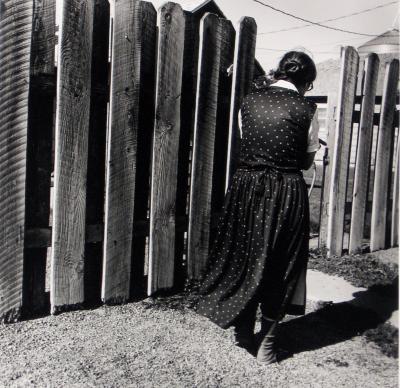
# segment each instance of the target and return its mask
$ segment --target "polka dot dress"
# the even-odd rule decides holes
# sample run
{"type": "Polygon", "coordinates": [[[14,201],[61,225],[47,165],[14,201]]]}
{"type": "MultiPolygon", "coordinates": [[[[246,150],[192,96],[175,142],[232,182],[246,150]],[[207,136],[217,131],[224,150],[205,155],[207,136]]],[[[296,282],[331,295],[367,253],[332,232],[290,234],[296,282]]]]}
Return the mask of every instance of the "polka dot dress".
{"type": "Polygon", "coordinates": [[[307,267],[309,228],[309,208],[307,190],[299,165],[306,152],[308,131],[316,106],[294,91],[279,87],[270,87],[245,96],[241,107],[243,137],[241,143],[238,167],[226,194],[221,217],[218,224],[216,237],[211,246],[208,266],[200,291],[202,296],[197,311],[224,328],[231,326],[243,310],[256,299],[263,302],[263,311],[268,310],[271,317],[276,318],[281,317],[286,313],[304,314],[304,302],[294,310],[292,303],[299,281],[299,276],[307,267]]]}

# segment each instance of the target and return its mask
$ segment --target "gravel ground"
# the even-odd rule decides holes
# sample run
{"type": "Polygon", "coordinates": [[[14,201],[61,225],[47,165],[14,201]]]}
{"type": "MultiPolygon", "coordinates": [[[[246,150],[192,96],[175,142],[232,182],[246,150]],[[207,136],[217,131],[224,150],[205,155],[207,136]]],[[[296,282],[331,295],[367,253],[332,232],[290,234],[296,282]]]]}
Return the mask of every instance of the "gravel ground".
{"type": "Polygon", "coordinates": [[[398,387],[398,361],[382,354],[377,346],[360,334],[369,327],[345,328],[346,321],[330,319],[337,315],[346,315],[346,310],[330,310],[316,303],[309,303],[307,316],[289,320],[282,324],[281,335],[295,354],[279,364],[267,366],[258,363],[252,355],[234,345],[232,331],[221,329],[178,302],[174,305],[147,299],[143,301],[120,306],[102,307],[93,310],[72,312],[8,325],[0,325],[0,386],[9,387],[250,387],[398,387]]]}

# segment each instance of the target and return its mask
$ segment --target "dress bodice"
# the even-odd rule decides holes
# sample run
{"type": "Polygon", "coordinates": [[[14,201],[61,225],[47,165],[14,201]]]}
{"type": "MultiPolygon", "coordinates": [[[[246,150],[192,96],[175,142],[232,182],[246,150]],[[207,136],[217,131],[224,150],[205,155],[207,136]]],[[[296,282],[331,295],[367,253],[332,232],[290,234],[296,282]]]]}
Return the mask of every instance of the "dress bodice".
{"type": "Polygon", "coordinates": [[[294,90],[275,86],[253,92],[247,95],[244,99],[241,106],[242,128],[242,136],[239,157],[239,165],[249,166],[272,165],[283,167],[292,167],[299,168],[300,162],[306,154],[307,147],[308,131],[317,105],[309,101],[294,90]]]}

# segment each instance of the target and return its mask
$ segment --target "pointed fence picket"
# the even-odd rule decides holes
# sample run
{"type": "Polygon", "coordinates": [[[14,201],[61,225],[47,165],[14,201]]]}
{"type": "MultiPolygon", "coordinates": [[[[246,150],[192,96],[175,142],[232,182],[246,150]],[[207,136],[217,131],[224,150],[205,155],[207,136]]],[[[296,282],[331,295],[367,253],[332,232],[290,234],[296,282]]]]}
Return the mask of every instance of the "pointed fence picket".
{"type": "Polygon", "coordinates": [[[390,246],[395,247],[393,246],[398,246],[399,242],[399,207],[400,195],[399,197],[400,189],[400,179],[399,181],[400,175],[400,138],[398,135],[397,140],[395,156],[395,163],[394,178],[393,187],[392,206],[392,210],[391,217],[392,215],[391,226],[391,237],[390,246]]]}
{"type": "Polygon", "coordinates": [[[94,9],[91,82],[90,114],[89,122],[86,200],[86,231],[84,277],[84,294],[85,302],[91,304],[100,304],[101,297],[100,293],[102,274],[102,248],[104,212],[105,168],[107,120],[109,93],[109,64],[108,60],[109,40],[110,8],[108,0],[94,0],[94,9]],[[97,238],[88,241],[88,235],[97,234],[97,238]]]}
{"type": "Polygon", "coordinates": [[[103,302],[112,303],[127,301],[130,297],[131,283],[142,282],[143,271],[136,267],[133,275],[132,257],[143,245],[143,237],[139,238],[134,221],[146,221],[147,216],[148,194],[149,149],[154,115],[154,68],[155,56],[156,12],[151,3],[124,0],[115,4],[112,58],[110,116],[110,128],[108,139],[107,172],[105,216],[104,259],[102,290],[103,302]]]}
{"type": "Polygon", "coordinates": [[[237,157],[240,146],[240,137],[238,125],[238,114],[243,97],[250,91],[254,73],[255,53],[257,30],[257,26],[255,20],[249,17],[244,17],[240,19],[235,46],[235,53],[233,65],[233,74],[232,72],[233,83],[231,97],[230,119],[228,141],[228,161],[225,188],[227,189],[232,178],[233,173],[237,165],[237,157]]]}
{"type": "MultiPolygon", "coordinates": [[[[212,14],[207,14],[201,21],[200,33],[201,37],[199,62],[195,124],[193,147],[190,201],[188,233],[188,278],[197,280],[203,272],[207,263],[210,243],[213,179],[216,170],[215,159],[216,152],[226,154],[227,144],[220,144],[220,147],[216,148],[216,132],[223,132],[226,136],[228,120],[223,123],[217,119],[229,111],[229,102],[221,92],[221,88],[224,78],[228,77],[227,69],[232,62],[234,45],[234,30],[231,23],[212,14]]],[[[219,181],[224,179],[223,171],[219,170],[219,181]]]]}
{"type": "Polygon", "coordinates": [[[25,213],[26,194],[28,131],[30,117],[28,113],[31,75],[31,49],[33,17],[33,1],[17,2],[11,0],[1,2],[2,12],[0,23],[0,105],[2,114],[0,120],[0,268],[0,317],[4,320],[10,322],[18,320],[21,315],[23,296],[24,267],[25,213]]]}
{"type": "Polygon", "coordinates": [[[359,58],[355,49],[351,47],[345,47],[342,53],[340,84],[336,117],[335,138],[332,159],[332,167],[331,180],[329,188],[329,212],[327,236],[327,245],[328,253],[334,255],[341,255],[343,243],[343,235],[346,195],[348,179],[348,168],[350,156],[350,144],[352,132],[352,118],[354,105],[359,58]]]}
{"type": "Polygon", "coordinates": [[[358,252],[361,248],[363,239],[368,190],[368,182],[370,166],[373,129],[373,118],[375,106],[375,98],[379,67],[379,57],[375,54],[371,54],[366,58],[364,71],[362,105],[360,122],[358,136],[357,155],[353,191],[350,238],[349,247],[349,252],[352,253],[358,252]]]}
{"type": "Polygon", "coordinates": [[[81,305],[84,301],[84,257],[86,222],[86,185],[88,150],[88,142],[90,107],[92,50],[93,38],[94,3],[90,1],[64,0],[63,5],[63,20],[60,32],[60,53],[58,65],[57,90],[57,103],[55,141],[54,194],[52,247],[51,268],[51,309],[54,313],[81,305]]]}
{"type": "Polygon", "coordinates": [[[395,110],[396,98],[399,76],[399,60],[392,60],[386,67],[382,103],[382,107],[380,117],[375,168],[373,199],[371,226],[371,251],[383,249],[387,246],[386,239],[387,235],[387,222],[388,202],[391,185],[390,184],[392,172],[393,158],[394,129],[393,122],[395,110]]]}
{"type": "Polygon", "coordinates": [[[167,289],[174,286],[175,251],[176,205],[179,140],[181,125],[180,119],[181,111],[181,96],[185,26],[185,16],[180,5],[173,3],[166,3],[159,11],[158,16],[159,34],[156,91],[156,112],[152,152],[152,166],[150,212],[149,261],[149,276],[148,291],[150,295],[161,289],[167,289]]]}
{"type": "Polygon", "coordinates": [[[46,283],[47,246],[40,246],[36,247],[30,246],[30,241],[35,240],[40,231],[48,230],[50,214],[50,194],[52,163],[52,152],[53,122],[55,110],[56,71],[54,66],[55,58],[54,52],[55,36],[55,20],[56,4],[55,0],[49,0],[35,4],[33,18],[34,31],[32,36],[31,63],[31,78],[29,104],[26,191],[26,225],[25,230],[26,236],[24,255],[24,290],[23,303],[26,314],[39,312],[48,307],[49,303],[48,295],[45,290],[46,283]]]}

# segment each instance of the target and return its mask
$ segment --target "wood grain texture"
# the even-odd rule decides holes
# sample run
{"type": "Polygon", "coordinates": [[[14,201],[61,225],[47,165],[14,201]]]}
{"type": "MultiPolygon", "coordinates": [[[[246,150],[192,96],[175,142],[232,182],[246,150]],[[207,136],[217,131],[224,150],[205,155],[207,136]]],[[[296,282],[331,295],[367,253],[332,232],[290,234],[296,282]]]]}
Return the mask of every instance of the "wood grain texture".
{"type": "Polygon", "coordinates": [[[225,197],[225,186],[227,163],[227,159],[231,100],[232,84],[231,76],[226,71],[233,62],[234,58],[235,40],[236,32],[229,21],[223,20],[224,29],[229,31],[222,35],[221,48],[221,62],[220,66],[221,72],[219,79],[219,88],[217,118],[215,140],[214,165],[212,183],[211,210],[211,216],[209,253],[217,233],[216,224],[212,222],[213,215],[221,213],[225,197]]]}
{"type": "MultiPolygon", "coordinates": [[[[31,248],[37,248],[50,247],[52,239],[52,227],[36,227],[27,229],[25,235],[25,243],[26,247],[31,248]]],[[[95,224],[93,225],[87,225],[86,228],[85,238],[87,243],[97,243],[103,241],[103,234],[104,224],[95,224]]]]}
{"type": "MultiPolygon", "coordinates": [[[[201,18],[208,12],[217,12],[216,6],[212,3],[205,3],[194,12],[184,11],[185,22],[184,56],[182,78],[181,103],[181,125],[178,156],[178,171],[177,184],[176,207],[176,218],[185,217],[188,215],[189,202],[189,183],[191,156],[191,149],[194,130],[195,106],[196,99],[198,58],[199,50],[199,30],[201,18]]],[[[175,239],[174,289],[177,291],[182,290],[186,279],[187,271],[187,248],[185,242],[187,242],[186,236],[187,228],[181,231],[176,230],[175,239]]]]}
{"type": "MultiPolygon", "coordinates": [[[[56,7],[55,0],[34,0],[34,7],[31,64],[31,76],[29,106],[26,194],[26,228],[43,227],[48,227],[50,214],[50,193],[52,162],[52,147],[54,108],[54,101],[56,93],[55,82],[48,83],[56,77],[54,63],[55,25],[56,7]]],[[[47,249],[28,249],[25,243],[25,267],[23,303],[24,317],[46,311],[49,307],[49,298],[45,291],[47,249]]]]}
{"type": "Polygon", "coordinates": [[[356,50],[352,47],[348,46],[343,49],[341,61],[341,69],[338,102],[336,127],[335,132],[335,139],[332,158],[332,170],[330,179],[329,196],[329,202],[327,236],[327,245],[328,255],[341,255],[343,247],[344,221],[346,196],[348,177],[348,169],[350,154],[350,149],[352,134],[352,119],[357,80],[359,57],[356,50]]]}
{"type": "Polygon", "coordinates": [[[391,247],[399,246],[399,225],[400,219],[399,212],[400,190],[400,138],[398,135],[395,157],[395,162],[394,181],[393,185],[392,206],[391,234],[391,247]]]}
{"type": "MultiPolygon", "coordinates": [[[[129,299],[132,264],[132,246],[136,193],[136,180],[138,176],[138,156],[141,151],[138,143],[141,135],[145,140],[151,134],[153,123],[153,104],[146,101],[153,100],[151,80],[152,73],[155,52],[156,12],[150,3],[124,0],[116,3],[113,34],[110,133],[109,134],[106,200],[105,235],[105,250],[102,291],[102,301],[112,304],[124,302],[129,299]]],[[[141,181],[146,195],[146,184],[143,179],[148,179],[148,164],[144,163],[141,173],[141,181]]],[[[146,218],[147,208],[147,197],[140,200],[140,216],[146,218]]],[[[134,257],[134,261],[144,261],[143,256],[134,257]]]]}
{"type": "Polygon", "coordinates": [[[54,194],[53,225],[51,268],[51,312],[55,313],[77,307],[84,301],[84,258],[85,236],[86,189],[91,82],[92,40],[93,34],[94,2],[87,0],[64,0],[63,5],[63,16],[60,32],[60,50],[58,66],[57,89],[57,103],[55,149],[54,194]]]}
{"type": "Polygon", "coordinates": [[[371,243],[370,248],[372,252],[386,247],[386,238],[388,202],[388,195],[390,188],[390,180],[392,165],[391,154],[392,144],[394,140],[394,131],[393,122],[397,89],[399,76],[399,61],[395,59],[386,65],[384,83],[381,111],[376,154],[374,184],[371,223],[371,243]]]}
{"type": "Polygon", "coordinates": [[[1,4],[0,23],[0,142],[0,310],[0,321],[11,322],[18,320],[21,314],[23,287],[23,275],[25,216],[26,173],[27,140],[28,126],[28,106],[32,35],[33,7],[33,1],[3,0],[1,4]]]}
{"type": "Polygon", "coordinates": [[[237,165],[237,159],[240,148],[240,135],[238,127],[238,113],[243,97],[249,92],[253,78],[254,70],[254,64],[257,30],[257,26],[255,20],[249,17],[244,17],[240,19],[237,37],[235,47],[235,53],[233,65],[231,104],[229,137],[228,144],[227,167],[225,189],[227,189],[237,165]]]}
{"type": "MultiPolygon", "coordinates": [[[[109,96],[108,90],[109,64],[108,60],[110,9],[108,0],[95,0],[93,30],[90,110],[89,127],[87,177],[86,204],[86,230],[89,225],[104,223],[105,164],[105,153],[107,121],[107,107],[109,96]]],[[[90,243],[86,240],[85,248],[84,285],[85,304],[90,305],[100,304],[101,299],[101,290],[103,247],[102,242],[90,243]]]]}
{"type": "Polygon", "coordinates": [[[353,190],[349,248],[349,253],[356,253],[361,250],[364,231],[365,217],[367,200],[369,175],[371,159],[371,153],[373,129],[373,118],[375,106],[375,98],[377,82],[379,70],[379,57],[375,54],[371,54],[365,59],[364,68],[364,73],[360,122],[358,132],[358,141],[353,190]]]}
{"type": "Polygon", "coordinates": [[[226,42],[226,35],[232,37],[233,27],[230,22],[220,19],[215,14],[208,14],[203,17],[200,27],[200,49],[199,61],[195,123],[195,128],[193,140],[192,169],[191,180],[188,239],[188,279],[199,279],[205,269],[207,261],[210,241],[211,206],[215,146],[215,141],[217,126],[217,116],[219,108],[219,94],[220,78],[226,70],[222,50],[223,38],[226,42]]]}
{"type": "MultiPolygon", "coordinates": [[[[194,14],[184,10],[185,20],[184,57],[183,62],[181,96],[181,116],[180,114],[181,126],[179,140],[177,181],[176,198],[176,217],[187,217],[189,205],[189,192],[190,168],[193,136],[194,130],[196,93],[197,83],[197,72],[199,40],[199,32],[200,20],[204,10],[194,14]]],[[[175,252],[174,275],[174,290],[178,291],[183,289],[187,275],[187,227],[181,232],[175,231],[175,252]]]]}
{"type": "Polygon", "coordinates": [[[150,172],[152,139],[154,127],[155,109],[155,81],[156,75],[157,13],[155,9],[148,4],[143,12],[142,19],[145,21],[142,26],[142,45],[141,64],[139,106],[138,116],[139,128],[137,140],[136,173],[134,211],[132,260],[130,290],[131,296],[142,296],[146,295],[147,289],[147,276],[145,273],[146,240],[149,234],[149,208],[150,186],[150,172]],[[146,235],[142,233],[142,225],[147,225],[146,230],[146,235]]]}
{"type": "MultiPolygon", "coordinates": [[[[212,214],[221,212],[225,197],[225,183],[227,164],[227,158],[229,131],[232,84],[232,80],[227,71],[229,67],[233,62],[234,58],[235,42],[236,33],[230,21],[223,19],[221,20],[223,32],[221,38],[220,71],[218,93],[218,103],[216,125],[214,162],[212,186],[211,209],[212,214]]],[[[212,224],[211,228],[210,241],[213,241],[215,229],[212,224]]]]}
{"type": "Polygon", "coordinates": [[[174,283],[176,198],[178,157],[180,129],[181,125],[180,120],[184,38],[185,30],[185,17],[181,7],[174,3],[167,3],[158,10],[158,21],[159,31],[156,94],[156,115],[152,154],[152,168],[150,214],[149,265],[148,294],[150,295],[159,290],[171,288],[174,283]]]}
{"type": "Polygon", "coordinates": [[[38,76],[42,74],[54,74],[55,51],[54,49],[56,36],[55,31],[56,0],[34,0],[33,30],[32,45],[31,74],[34,76],[38,76]]]}
{"type": "MultiPolygon", "coordinates": [[[[51,226],[46,228],[33,228],[27,229],[25,233],[26,247],[31,248],[37,248],[50,247],[52,239],[52,230],[51,226]]],[[[86,228],[85,238],[87,243],[96,243],[104,241],[104,224],[95,224],[93,225],[87,225],[86,228]]],[[[139,221],[134,221],[134,230],[133,232],[134,236],[145,237],[149,235],[149,220],[141,220],[139,221]]],[[[187,217],[177,217],[176,222],[176,230],[180,232],[187,230],[187,225],[188,221],[187,217]]],[[[220,214],[215,215],[220,217],[220,214]]]]}
{"type": "Polygon", "coordinates": [[[213,165],[218,98],[218,88],[220,71],[221,39],[222,28],[218,16],[212,14],[208,14],[201,20],[200,31],[199,61],[197,83],[197,96],[195,110],[195,124],[193,142],[192,163],[188,235],[188,275],[189,279],[199,278],[206,264],[208,252],[211,211],[211,200],[213,165]]]}
{"type": "MultiPolygon", "coordinates": [[[[191,153],[194,128],[197,81],[197,75],[199,48],[199,30],[201,18],[208,12],[213,12],[214,7],[212,3],[205,4],[195,12],[184,11],[185,19],[184,55],[182,77],[181,102],[181,126],[179,143],[178,160],[177,192],[176,197],[176,218],[185,217],[188,215],[189,201],[189,185],[191,165],[191,153]]],[[[175,238],[174,288],[177,291],[182,290],[187,276],[187,246],[186,229],[182,231],[176,231],[175,238]]]]}
{"type": "Polygon", "coordinates": [[[338,100],[338,94],[336,90],[328,95],[326,120],[327,142],[327,147],[324,154],[325,170],[322,193],[320,221],[318,245],[321,248],[326,247],[329,213],[329,194],[333,161],[333,152],[335,139],[336,115],[338,100]]]}

